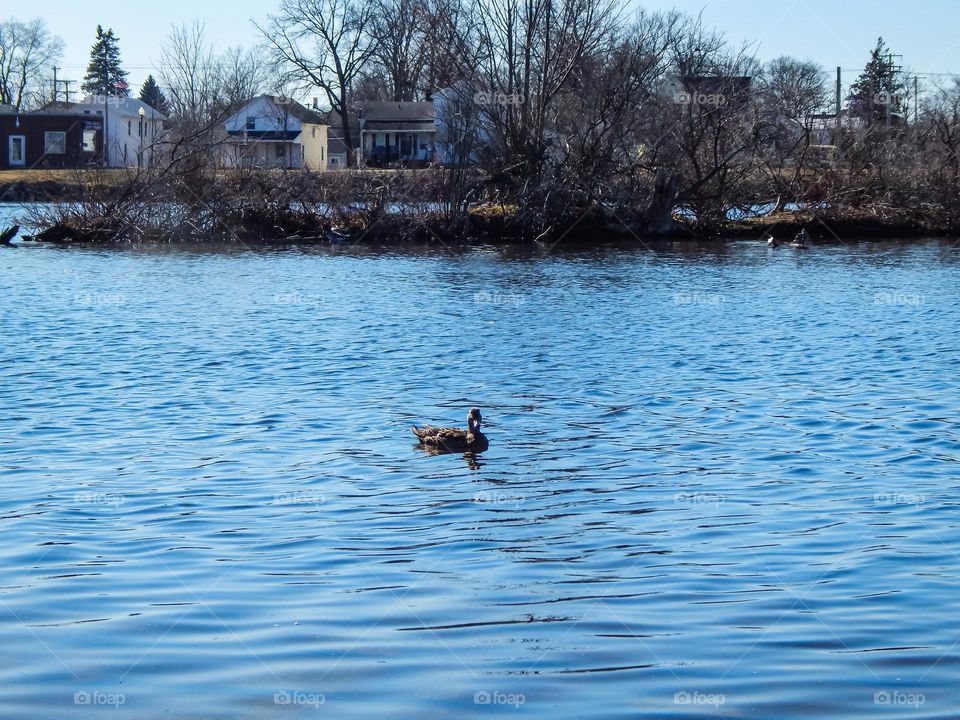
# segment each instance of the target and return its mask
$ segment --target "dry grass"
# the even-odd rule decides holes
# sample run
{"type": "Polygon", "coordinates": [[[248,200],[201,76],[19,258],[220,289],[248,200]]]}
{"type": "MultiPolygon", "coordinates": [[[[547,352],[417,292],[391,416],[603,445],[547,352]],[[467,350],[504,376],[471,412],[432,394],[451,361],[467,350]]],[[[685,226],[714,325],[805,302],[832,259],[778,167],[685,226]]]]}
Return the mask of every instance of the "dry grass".
{"type": "Polygon", "coordinates": [[[113,181],[119,182],[129,176],[129,171],[125,169],[115,169],[111,170],[95,169],[88,170],[71,168],[65,169],[14,169],[0,170],[0,184],[23,183],[27,185],[37,183],[54,182],[69,185],[74,185],[88,182],[95,176],[113,181]]]}

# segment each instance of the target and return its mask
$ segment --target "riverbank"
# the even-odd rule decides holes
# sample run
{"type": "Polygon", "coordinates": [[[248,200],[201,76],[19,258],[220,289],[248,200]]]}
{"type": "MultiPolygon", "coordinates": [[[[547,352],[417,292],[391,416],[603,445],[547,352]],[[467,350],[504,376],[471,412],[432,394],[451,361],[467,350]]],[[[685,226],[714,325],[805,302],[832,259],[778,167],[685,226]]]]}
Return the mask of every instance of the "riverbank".
{"type": "Polygon", "coordinates": [[[471,178],[471,190],[457,207],[439,200],[449,195],[444,168],[417,171],[369,170],[331,173],[235,171],[212,174],[195,184],[164,185],[128,170],[33,170],[0,172],[0,201],[24,203],[24,236],[39,241],[72,244],[230,240],[246,243],[270,242],[390,245],[413,244],[564,244],[576,246],[660,240],[708,240],[776,237],[786,240],[805,228],[816,242],[827,243],[841,240],[960,236],[960,221],[935,206],[904,208],[875,204],[855,207],[827,204],[708,224],[694,222],[690,215],[678,209],[674,215],[675,227],[669,232],[652,233],[646,214],[623,203],[614,210],[597,202],[589,206],[571,201],[556,205],[504,202],[487,199],[489,182],[479,176],[471,178]]]}

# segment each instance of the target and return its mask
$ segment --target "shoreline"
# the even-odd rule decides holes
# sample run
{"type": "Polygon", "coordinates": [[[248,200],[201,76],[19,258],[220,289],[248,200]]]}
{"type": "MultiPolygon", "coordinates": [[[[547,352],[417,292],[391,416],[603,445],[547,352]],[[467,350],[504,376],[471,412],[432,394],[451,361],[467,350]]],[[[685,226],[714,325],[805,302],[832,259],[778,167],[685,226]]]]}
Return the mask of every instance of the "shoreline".
{"type": "MultiPolygon", "coordinates": [[[[350,212],[328,213],[273,204],[270,198],[249,189],[231,199],[235,204],[226,220],[216,215],[206,217],[209,236],[183,237],[183,227],[197,219],[188,215],[177,224],[134,227],[136,238],[123,235],[132,225],[122,217],[100,216],[73,223],[65,212],[33,233],[23,230],[19,237],[65,245],[97,245],[124,244],[132,241],[153,243],[230,241],[251,244],[363,245],[380,246],[421,245],[561,245],[579,247],[626,243],[641,245],[648,242],[722,242],[728,240],[763,239],[770,234],[787,241],[805,228],[817,245],[866,240],[960,237],[960,222],[916,208],[833,208],[820,213],[806,209],[696,226],[675,211],[676,228],[668,232],[649,232],[642,212],[625,219],[597,207],[578,213],[570,209],[565,216],[550,218],[546,230],[533,230],[524,224],[523,210],[515,206],[490,203],[473,203],[462,217],[456,219],[436,210],[388,210],[383,206],[350,212]]],[[[81,171],[32,171],[0,171],[0,203],[23,206],[25,210],[42,204],[108,202],[130,181],[125,170],[97,174],[95,183],[81,171]]],[[[428,196],[416,201],[425,205],[440,205],[428,196]]]]}

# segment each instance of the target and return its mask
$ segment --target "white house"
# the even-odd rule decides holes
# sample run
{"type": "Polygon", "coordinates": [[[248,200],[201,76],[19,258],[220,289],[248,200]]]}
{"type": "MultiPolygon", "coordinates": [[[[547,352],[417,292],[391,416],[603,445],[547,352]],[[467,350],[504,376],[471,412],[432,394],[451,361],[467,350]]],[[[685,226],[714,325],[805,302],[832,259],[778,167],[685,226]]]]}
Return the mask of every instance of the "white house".
{"type": "Polygon", "coordinates": [[[225,121],[224,126],[227,135],[222,154],[223,164],[227,167],[244,167],[325,170],[327,166],[328,124],[322,115],[289,98],[267,95],[262,95],[252,99],[225,121]]]}
{"type": "Polygon", "coordinates": [[[368,165],[377,166],[395,165],[424,166],[434,160],[436,127],[433,102],[370,101],[365,103],[359,115],[360,127],[360,146],[364,162],[368,165]]]}
{"type": "Polygon", "coordinates": [[[40,111],[46,113],[66,113],[98,116],[103,124],[102,152],[106,156],[102,159],[106,166],[114,168],[125,167],[148,167],[154,159],[156,151],[163,136],[165,116],[139,99],[110,96],[90,96],[79,102],[52,102],[40,111]]]}

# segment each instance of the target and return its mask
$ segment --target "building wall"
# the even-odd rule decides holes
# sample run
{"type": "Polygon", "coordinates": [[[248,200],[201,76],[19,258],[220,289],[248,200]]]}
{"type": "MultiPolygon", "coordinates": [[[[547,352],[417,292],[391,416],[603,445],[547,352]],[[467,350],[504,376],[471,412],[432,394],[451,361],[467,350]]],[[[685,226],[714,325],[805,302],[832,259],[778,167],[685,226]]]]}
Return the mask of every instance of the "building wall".
{"type": "Polygon", "coordinates": [[[97,164],[101,158],[102,146],[102,124],[96,120],[80,115],[26,114],[1,114],[0,119],[0,169],[23,168],[65,168],[82,167],[97,164]],[[25,145],[24,165],[10,165],[10,136],[22,137],[25,145]],[[56,152],[61,147],[48,147],[46,133],[60,133],[64,133],[62,146],[63,152],[56,152]],[[89,137],[92,142],[92,150],[84,151],[84,131],[92,133],[89,137]]]}
{"type": "Polygon", "coordinates": [[[63,107],[68,108],[71,114],[88,116],[105,124],[107,153],[107,166],[112,167],[137,167],[139,157],[139,164],[146,167],[153,161],[155,148],[162,139],[164,116],[148,106],[133,98],[98,97],[94,96],[77,103],[62,103],[63,107]],[[142,122],[138,112],[142,106],[145,112],[142,122]]]}
{"type": "Polygon", "coordinates": [[[301,132],[300,139],[303,149],[303,163],[305,168],[312,171],[325,171],[327,167],[328,126],[319,124],[304,124],[301,132]]]}
{"type": "Polygon", "coordinates": [[[155,140],[162,135],[162,121],[150,121],[149,117],[145,117],[142,124],[138,115],[119,114],[111,109],[109,116],[109,132],[107,140],[109,148],[109,167],[116,167],[147,167],[153,161],[155,140]]]}

